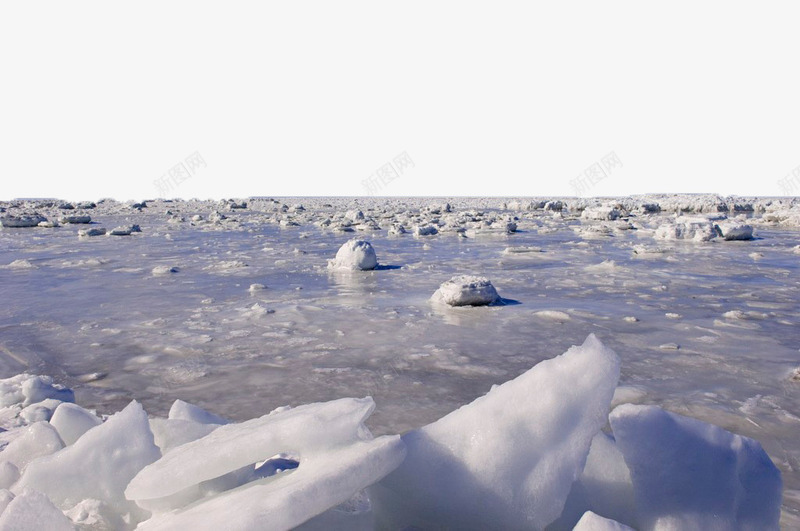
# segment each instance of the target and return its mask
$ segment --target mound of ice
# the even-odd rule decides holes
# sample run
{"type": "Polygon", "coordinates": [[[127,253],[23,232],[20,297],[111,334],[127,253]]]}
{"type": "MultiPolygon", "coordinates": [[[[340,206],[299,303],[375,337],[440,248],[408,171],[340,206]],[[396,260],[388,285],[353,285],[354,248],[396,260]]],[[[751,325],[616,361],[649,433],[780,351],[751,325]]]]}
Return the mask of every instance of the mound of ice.
{"type": "Polygon", "coordinates": [[[91,229],[82,229],[78,231],[78,237],[90,237],[104,235],[106,234],[106,228],[93,228],[91,229]]]}
{"type": "Polygon", "coordinates": [[[32,461],[11,491],[17,493],[28,487],[47,495],[52,502],[63,510],[68,510],[86,498],[102,500],[120,514],[142,514],[134,504],[126,500],[123,493],[129,482],[137,472],[160,457],[160,451],[155,445],[146,414],[140,405],[134,401],[121,411],[112,416],[102,424],[90,429],[71,445],[58,452],[32,461]]]}
{"type": "Polygon", "coordinates": [[[36,214],[32,214],[30,215],[7,215],[0,218],[0,223],[3,227],[12,228],[37,227],[39,223],[47,221],[46,217],[36,214]]]}
{"type": "Polygon", "coordinates": [[[716,225],[721,236],[726,240],[749,240],[753,239],[753,228],[751,225],[736,223],[725,223],[716,225]]]}
{"type": "Polygon", "coordinates": [[[339,249],[336,255],[335,259],[329,261],[328,267],[332,269],[359,270],[374,270],[378,263],[375,251],[371,244],[367,241],[355,239],[351,239],[343,244],[339,249]]]}
{"type": "Polygon", "coordinates": [[[286,454],[299,456],[300,466],[291,471],[253,481],[203,500],[186,508],[155,517],[140,529],[218,528],[247,530],[265,528],[288,529],[341,503],[389,473],[404,459],[405,451],[399,436],[386,436],[373,439],[363,423],[374,409],[374,401],[366,399],[343,399],[281,410],[247,422],[219,427],[206,436],[173,449],[158,461],[143,469],[128,485],[126,495],[140,503],[161,498],[190,495],[202,483],[262,462],[273,456],[286,454]]]}
{"type": "Polygon", "coordinates": [[[36,269],[38,267],[26,259],[17,259],[7,265],[3,266],[3,268],[20,270],[32,269],[36,269]]]}
{"type": "Polygon", "coordinates": [[[436,302],[442,302],[451,306],[476,306],[493,304],[499,301],[500,297],[491,282],[487,278],[468,275],[458,275],[441,284],[438,290],[432,295],[432,300],[436,302]]]}
{"type": "Polygon", "coordinates": [[[73,527],[68,518],[43,494],[34,490],[26,489],[11,500],[0,516],[0,529],[7,530],[31,531],[36,530],[59,531],[73,531],[73,527]]]}
{"type": "Polygon", "coordinates": [[[64,215],[59,218],[59,222],[63,224],[87,224],[91,222],[91,217],[88,215],[64,215]]]}
{"type": "Polygon", "coordinates": [[[431,424],[402,436],[409,452],[404,462],[370,491],[381,527],[400,529],[409,527],[467,529],[542,529],[560,515],[571,486],[583,469],[592,439],[606,422],[609,406],[619,375],[619,358],[591,334],[582,346],[571,348],[561,356],[544,361],[517,378],[494,388],[486,395],[431,424]]]}
{"type": "Polygon", "coordinates": [[[74,391],[59,384],[55,384],[50,376],[31,375],[24,373],[0,381],[0,407],[19,406],[25,407],[51,398],[65,402],[74,402],[74,391]]]}
{"type": "Polygon", "coordinates": [[[780,473],[757,441],[731,433],[713,425],[665,411],[657,407],[625,404],[616,408],[609,417],[616,441],[630,470],[635,496],[639,523],[643,529],[699,529],[716,530],[739,529],[779,529],[782,480],[780,473]]]}
{"type": "Polygon", "coordinates": [[[432,225],[424,225],[422,226],[418,225],[414,227],[413,232],[414,236],[424,236],[435,235],[438,233],[438,229],[432,225]]]}
{"type": "Polygon", "coordinates": [[[654,232],[654,237],[658,239],[669,240],[690,240],[699,242],[712,240],[719,235],[716,225],[706,218],[677,218],[680,220],[673,223],[663,224],[654,232]]]}
{"type": "Polygon", "coordinates": [[[160,265],[153,268],[151,272],[152,276],[163,276],[168,275],[171,273],[177,273],[179,268],[164,265],[160,265]]]}

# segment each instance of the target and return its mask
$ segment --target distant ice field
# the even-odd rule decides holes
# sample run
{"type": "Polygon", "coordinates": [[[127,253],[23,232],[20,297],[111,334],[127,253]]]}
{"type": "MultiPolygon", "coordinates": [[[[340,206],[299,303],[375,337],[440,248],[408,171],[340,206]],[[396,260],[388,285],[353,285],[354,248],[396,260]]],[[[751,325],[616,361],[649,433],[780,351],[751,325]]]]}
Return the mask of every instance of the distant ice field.
{"type": "MultiPolygon", "coordinates": [[[[0,229],[0,379],[22,372],[49,375],[75,390],[77,403],[110,414],[137,398],[151,415],[164,415],[178,397],[234,421],[258,417],[277,407],[370,395],[378,405],[368,424],[375,435],[399,433],[426,425],[593,334],[620,355],[622,372],[615,403],[653,404],[758,440],[784,475],[784,512],[800,515],[800,382],[791,376],[800,363],[800,225],[791,221],[799,209],[795,203],[738,211],[708,211],[647,213],[629,198],[616,217],[608,200],[596,203],[600,213],[582,214],[589,200],[554,211],[500,199],[452,200],[449,213],[444,200],[328,199],[249,200],[246,208],[230,208],[230,203],[149,201],[144,209],[110,201],[86,210],[93,223],[0,229]],[[429,300],[442,283],[462,273],[490,279],[503,303],[484,307],[451,307],[429,300]],[[697,218],[713,227],[734,223],[751,225],[756,239],[726,241],[722,232],[709,239],[658,237],[659,227],[697,218]],[[380,265],[370,272],[329,269],[328,265],[343,244],[354,237],[371,243],[380,265]],[[123,236],[78,236],[79,229],[127,226],[137,223],[142,232],[123,236]],[[414,228],[433,225],[438,234],[414,235],[414,228]]],[[[57,221],[58,208],[37,206],[38,213],[57,221]]],[[[6,205],[8,215],[35,205],[6,205]]]]}

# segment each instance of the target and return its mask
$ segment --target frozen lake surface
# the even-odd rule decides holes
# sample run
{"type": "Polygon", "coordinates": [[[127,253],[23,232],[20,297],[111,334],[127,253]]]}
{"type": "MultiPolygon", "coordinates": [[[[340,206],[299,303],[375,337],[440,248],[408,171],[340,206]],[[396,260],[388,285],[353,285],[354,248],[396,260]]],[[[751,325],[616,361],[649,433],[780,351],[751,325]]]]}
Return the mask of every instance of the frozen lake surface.
{"type": "MultiPolygon", "coordinates": [[[[665,197],[621,199],[615,215],[612,201],[593,214],[592,200],[579,200],[560,210],[523,200],[473,199],[443,199],[249,199],[246,208],[230,208],[232,203],[149,201],[144,209],[109,201],[79,212],[92,216],[92,224],[63,224],[57,227],[3,228],[0,232],[0,379],[23,372],[45,374],[75,390],[76,403],[104,414],[119,411],[135,397],[150,415],[164,416],[178,397],[236,422],[258,417],[279,406],[371,395],[378,406],[367,424],[375,435],[402,433],[431,422],[593,334],[621,357],[621,377],[614,403],[652,404],[758,440],[784,475],[784,522],[796,522],[800,511],[800,382],[792,374],[800,365],[800,227],[797,203],[752,199],[748,208],[721,210],[712,197],[665,197]],[[429,301],[440,284],[460,273],[489,278],[505,304],[482,307],[450,307],[429,301]],[[688,219],[721,226],[733,222],[752,226],[756,239],[726,241],[720,233],[708,241],[656,238],[658,228],[688,219]],[[341,271],[327,268],[340,246],[353,237],[371,242],[380,266],[372,271],[341,271]],[[128,236],[77,236],[80,229],[134,225],[142,229],[128,236]],[[437,234],[414,235],[416,227],[436,226],[437,234]],[[643,206],[661,200],[661,213],[648,213],[643,206]]],[[[56,206],[4,204],[9,213],[33,207],[49,220],[71,213],[56,206]]]]}

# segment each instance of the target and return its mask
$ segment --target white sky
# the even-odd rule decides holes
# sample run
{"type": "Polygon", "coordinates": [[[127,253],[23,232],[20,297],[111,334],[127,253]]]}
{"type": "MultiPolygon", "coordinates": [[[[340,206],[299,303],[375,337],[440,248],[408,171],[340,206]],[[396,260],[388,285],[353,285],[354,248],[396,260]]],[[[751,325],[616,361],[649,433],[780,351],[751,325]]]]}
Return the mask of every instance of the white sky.
{"type": "Polygon", "coordinates": [[[415,163],[396,179],[380,186],[378,195],[576,195],[572,180],[611,151],[624,163],[584,193],[592,196],[653,192],[710,192],[745,195],[780,195],[779,181],[800,165],[800,2],[679,1],[667,2],[302,2],[5,2],[0,5],[0,199],[31,197],[146,199],[154,196],[214,198],[256,195],[365,195],[364,181],[404,151],[415,163]],[[193,153],[199,153],[207,165],[163,195],[155,182],[193,153]]]}

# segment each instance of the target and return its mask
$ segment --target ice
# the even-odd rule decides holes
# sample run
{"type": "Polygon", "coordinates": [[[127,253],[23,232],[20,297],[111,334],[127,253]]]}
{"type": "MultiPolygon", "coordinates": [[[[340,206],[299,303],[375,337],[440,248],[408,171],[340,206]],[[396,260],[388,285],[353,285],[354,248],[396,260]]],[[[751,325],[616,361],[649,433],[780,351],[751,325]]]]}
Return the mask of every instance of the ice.
{"type": "Polygon", "coordinates": [[[0,487],[0,514],[2,514],[10,503],[14,498],[13,494],[5,488],[0,487]]]}
{"type": "Polygon", "coordinates": [[[573,484],[562,513],[558,520],[548,527],[548,531],[567,530],[572,529],[587,510],[634,527],[638,526],[633,487],[629,470],[612,436],[601,432],[593,438],[585,466],[578,480],[573,484]]]}
{"type": "Polygon", "coordinates": [[[69,403],[61,403],[55,410],[51,419],[50,423],[57,431],[65,445],[69,446],[79,439],[82,435],[90,429],[101,424],[102,420],[93,413],[75,404],[69,403]]]}
{"type": "Polygon", "coordinates": [[[53,379],[48,376],[34,376],[24,373],[0,381],[0,407],[6,407],[14,405],[28,406],[32,404],[39,403],[49,398],[70,402],[74,402],[74,391],[53,383],[53,379]]]}
{"type": "Polygon", "coordinates": [[[374,270],[378,263],[375,251],[372,245],[367,241],[355,239],[351,239],[343,244],[338,250],[335,258],[329,262],[329,268],[333,269],[356,270],[374,270]]]}
{"type": "Polygon", "coordinates": [[[160,449],[163,455],[177,447],[205,436],[215,430],[219,426],[216,424],[200,423],[189,420],[177,419],[150,419],[150,426],[154,436],[154,442],[160,449]]]}
{"type": "Polygon", "coordinates": [[[140,531],[151,530],[194,529],[204,528],[233,530],[267,529],[290,529],[321,513],[349,499],[355,494],[383,477],[397,466],[406,454],[399,436],[384,436],[373,440],[361,440],[339,447],[334,446],[323,453],[309,452],[301,458],[301,464],[297,469],[256,481],[218,495],[188,508],[153,518],[139,527],[140,531]]]}
{"type": "Polygon", "coordinates": [[[184,420],[202,424],[213,424],[218,425],[229,424],[228,420],[205,410],[197,406],[178,399],[174,402],[169,411],[168,418],[171,419],[184,420]]]}
{"type": "Polygon", "coordinates": [[[160,460],[144,468],[130,483],[125,491],[127,498],[134,500],[145,500],[166,497],[205,481],[256,463],[277,454],[287,453],[303,455],[356,440],[364,420],[373,411],[374,403],[371,399],[341,399],[319,404],[309,404],[267,415],[241,423],[222,426],[203,438],[185,444],[164,455],[160,460]]]}
{"type": "Polygon", "coordinates": [[[668,530],[697,529],[715,530],[742,529],[779,529],[782,476],[757,441],[731,433],[713,425],[666,411],[658,407],[626,404],[618,407],[611,413],[610,420],[616,441],[630,470],[641,529],[668,530]]]}
{"type": "Polygon", "coordinates": [[[19,468],[14,464],[8,461],[4,461],[0,460],[0,489],[8,489],[18,480],[20,475],[19,468]]]}
{"type": "Polygon", "coordinates": [[[429,425],[403,435],[409,453],[400,467],[370,490],[382,526],[401,528],[409,526],[470,529],[509,528],[543,528],[559,516],[572,484],[584,467],[592,439],[606,422],[610,402],[619,377],[619,358],[591,334],[582,346],[571,348],[561,356],[544,361],[517,378],[494,388],[484,396],[429,425]]]}
{"type": "Polygon", "coordinates": [[[19,416],[27,423],[31,423],[41,421],[49,421],[54,411],[62,402],[51,397],[40,402],[27,406],[20,411],[19,416]]]}
{"type": "MultiPolygon", "coordinates": [[[[58,209],[62,201],[0,202],[5,215],[40,215],[54,221],[62,214],[91,214],[93,225],[0,230],[0,293],[0,379],[25,371],[45,373],[73,386],[81,405],[104,416],[120,410],[135,396],[151,415],[154,440],[165,453],[206,434],[214,426],[165,417],[177,397],[237,423],[259,416],[276,405],[320,402],[346,396],[373,396],[378,406],[368,425],[376,435],[404,433],[432,422],[569,345],[580,343],[589,331],[602,331],[602,340],[625,359],[621,387],[613,400],[652,404],[759,440],[782,473],[786,487],[782,517],[789,530],[800,511],[800,445],[797,340],[800,199],[657,195],[622,198],[460,198],[433,200],[422,198],[239,198],[248,208],[229,210],[230,202],[148,200],[146,209],[106,199],[87,211],[58,209]],[[522,303],[481,309],[452,307],[427,302],[442,281],[465,272],[490,278],[501,294],[522,303]],[[715,238],[712,245],[652,238],[659,226],[696,220],[715,225],[748,224],[759,237],[745,243],[715,238]],[[370,242],[389,266],[373,273],[330,272],[325,267],[343,242],[355,235],[370,242]],[[146,229],[134,237],[76,239],[78,228],[134,226],[146,229]],[[582,212],[595,204],[616,208],[625,215],[615,220],[582,218],[582,212]],[[439,232],[420,238],[392,234],[397,226],[410,233],[415,226],[432,226],[439,232]],[[180,266],[180,274],[151,277],[153,267],[180,266]],[[612,260],[616,268],[589,273],[584,268],[612,260]],[[224,270],[207,266],[236,261],[250,265],[224,270]],[[363,219],[345,219],[346,211],[362,211],[363,219]],[[511,221],[519,227],[512,235],[504,230],[511,221]],[[270,289],[248,291],[256,282],[270,289]]],[[[42,396],[26,403],[20,386],[1,386],[0,448],[18,436],[16,428],[46,418],[54,403],[42,396]]],[[[604,510],[586,506],[572,513],[571,527],[586,510],[629,524],[604,510]]],[[[20,471],[6,461],[2,479],[9,485],[20,471]]],[[[216,483],[204,485],[203,497],[223,488],[216,483]]]]}
{"type": "Polygon", "coordinates": [[[671,240],[690,240],[698,242],[710,241],[718,236],[718,230],[712,221],[706,218],[686,218],[679,217],[676,222],[661,225],[655,232],[654,237],[658,239],[671,240]]]}
{"type": "Polygon", "coordinates": [[[48,422],[40,421],[25,427],[17,428],[21,433],[0,452],[0,461],[6,461],[15,465],[19,471],[23,471],[31,462],[40,457],[47,456],[63,448],[64,444],[56,431],[48,422]]]}
{"type": "Polygon", "coordinates": [[[590,511],[587,511],[574,527],[573,531],[635,531],[630,527],[615,521],[598,515],[590,511]]]}
{"type": "Polygon", "coordinates": [[[750,225],[738,223],[722,223],[717,225],[717,227],[724,240],[749,240],[753,239],[753,227],[750,225]]]}
{"type": "Polygon", "coordinates": [[[104,228],[92,228],[90,229],[81,229],[77,232],[79,237],[91,237],[105,235],[107,230],[104,228]]]}
{"type": "Polygon", "coordinates": [[[134,401],[121,411],[113,415],[102,424],[89,430],[73,444],[56,453],[31,462],[13,488],[15,494],[26,488],[31,488],[46,494],[52,502],[63,510],[68,510],[86,498],[104,500],[117,514],[139,513],[134,504],[126,500],[123,493],[129,482],[139,470],[160,457],[159,449],[155,446],[146,415],[140,404],[134,401]]]}
{"type": "Polygon", "coordinates": [[[30,489],[25,489],[14,497],[0,515],[0,529],[11,531],[73,531],[74,528],[67,517],[57,508],[52,504],[48,497],[41,493],[30,489]]]}
{"type": "Polygon", "coordinates": [[[441,302],[451,306],[476,306],[492,304],[498,302],[500,297],[492,284],[487,278],[469,275],[457,275],[440,285],[439,289],[434,293],[431,300],[435,302],[441,302]]]}
{"type": "Polygon", "coordinates": [[[36,227],[38,224],[47,220],[45,217],[37,214],[33,214],[29,215],[7,215],[0,218],[0,223],[3,227],[12,228],[32,227],[36,227]]]}

